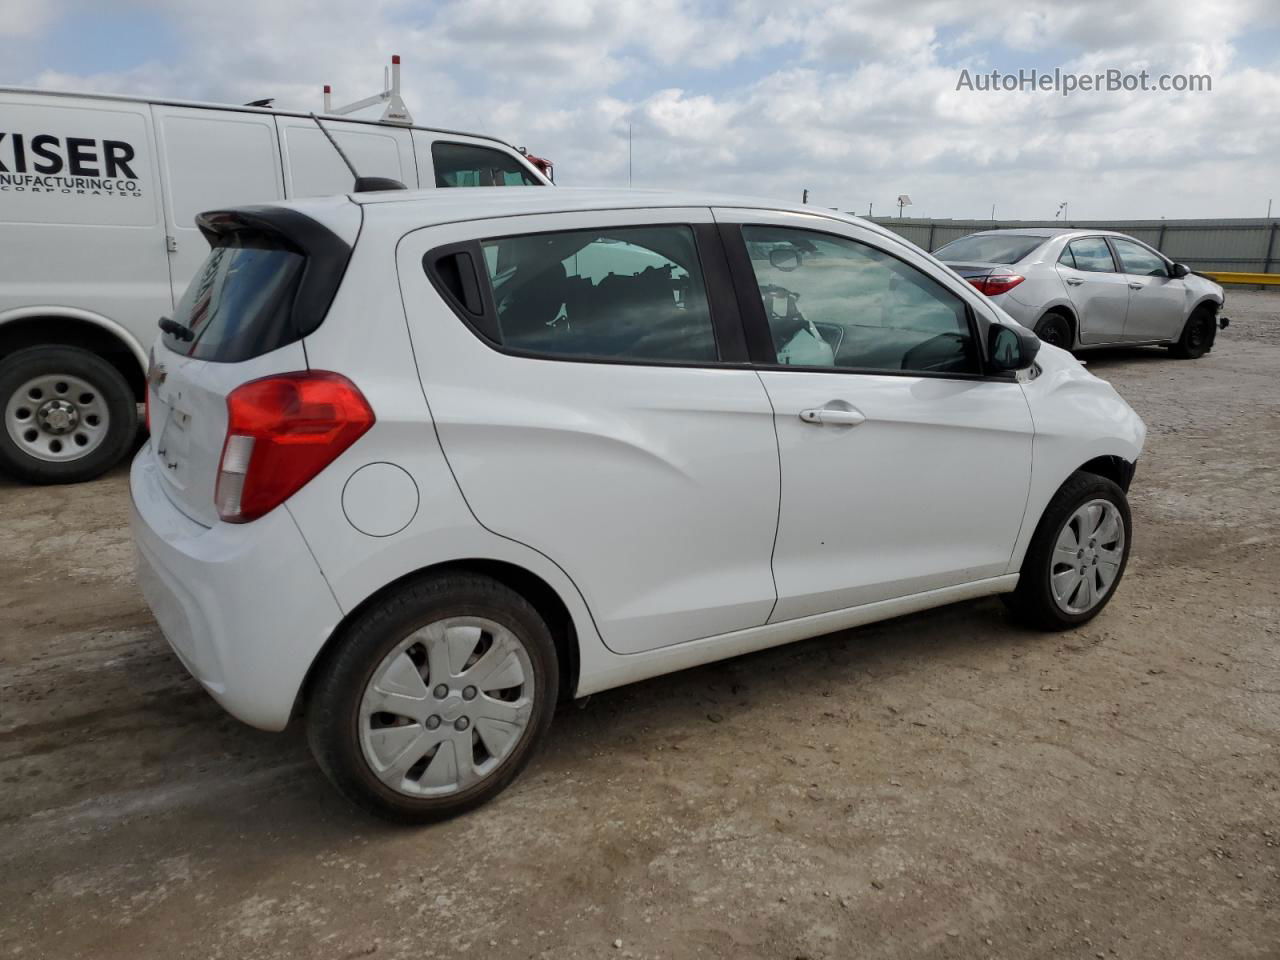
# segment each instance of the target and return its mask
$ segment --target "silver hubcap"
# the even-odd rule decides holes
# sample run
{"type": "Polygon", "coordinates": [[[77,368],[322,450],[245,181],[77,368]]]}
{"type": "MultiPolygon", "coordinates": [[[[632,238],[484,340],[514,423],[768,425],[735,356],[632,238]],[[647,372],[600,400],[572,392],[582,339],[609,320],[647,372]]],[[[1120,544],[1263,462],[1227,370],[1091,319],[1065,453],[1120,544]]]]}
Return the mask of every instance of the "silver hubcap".
{"type": "Polygon", "coordinates": [[[10,438],[20,450],[37,459],[49,462],[62,462],[84,457],[101,445],[108,433],[109,415],[105,399],[97,387],[78,377],[58,374],[49,374],[30,379],[10,396],[5,409],[5,424],[10,438]]]}
{"type": "Polygon", "coordinates": [[[1060,531],[1054,550],[1050,573],[1051,588],[1055,601],[1062,610],[1070,614],[1084,613],[1098,605],[1114,586],[1124,556],[1125,533],[1123,520],[1116,506],[1107,500],[1098,499],[1087,502],[1075,511],[1060,531]]]}
{"type": "Polygon", "coordinates": [[[533,705],[533,668],[526,648],[512,632],[490,620],[473,617],[456,617],[437,621],[410,634],[376,667],[364,693],[359,710],[359,730],[363,756],[376,776],[391,789],[413,796],[442,796],[463,790],[495,771],[519,743],[527,728],[533,705]]]}

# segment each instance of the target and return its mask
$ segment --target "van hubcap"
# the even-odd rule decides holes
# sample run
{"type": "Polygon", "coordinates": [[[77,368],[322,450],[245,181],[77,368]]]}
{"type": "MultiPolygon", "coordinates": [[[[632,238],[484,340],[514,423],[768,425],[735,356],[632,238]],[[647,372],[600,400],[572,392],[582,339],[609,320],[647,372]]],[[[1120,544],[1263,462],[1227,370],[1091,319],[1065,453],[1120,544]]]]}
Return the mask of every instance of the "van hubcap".
{"type": "Polygon", "coordinates": [[[526,732],[533,707],[533,667],[525,646],[511,631],[484,617],[454,617],[438,621],[408,634],[376,667],[364,691],[359,710],[359,730],[362,753],[372,772],[389,788],[410,796],[442,796],[462,791],[495,771],[521,741],[526,732]]]}
{"type": "Polygon", "coordinates": [[[1060,531],[1051,562],[1050,583],[1055,601],[1062,610],[1070,614],[1085,613],[1099,604],[1114,586],[1124,556],[1125,532],[1123,520],[1117,507],[1108,500],[1099,499],[1086,502],[1074,512],[1060,531]]]}
{"type": "Polygon", "coordinates": [[[109,413],[104,397],[98,388],[82,378],[61,374],[48,374],[31,379],[18,388],[9,398],[5,408],[5,425],[11,440],[24,453],[45,462],[64,462],[84,457],[101,445],[108,433],[109,413]]]}

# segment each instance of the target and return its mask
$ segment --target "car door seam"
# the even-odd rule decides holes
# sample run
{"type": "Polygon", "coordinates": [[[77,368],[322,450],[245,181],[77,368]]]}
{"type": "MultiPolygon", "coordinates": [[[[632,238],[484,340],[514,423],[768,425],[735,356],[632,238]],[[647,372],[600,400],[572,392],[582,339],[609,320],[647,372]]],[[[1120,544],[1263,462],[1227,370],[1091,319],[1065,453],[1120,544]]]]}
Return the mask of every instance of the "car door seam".
{"type": "Polygon", "coordinates": [[[770,555],[770,573],[775,595],[773,603],[764,623],[769,624],[779,603],[779,594],[774,563],[780,528],[783,486],[781,443],[778,433],[778,419],[776,409],[759,370],[754,370],[755,374],[761,386],[771,411],[771,423],[775,440],[775,447],[777,455],[778,485],[777,507],[775,521],[775,527],[770,555]]]}

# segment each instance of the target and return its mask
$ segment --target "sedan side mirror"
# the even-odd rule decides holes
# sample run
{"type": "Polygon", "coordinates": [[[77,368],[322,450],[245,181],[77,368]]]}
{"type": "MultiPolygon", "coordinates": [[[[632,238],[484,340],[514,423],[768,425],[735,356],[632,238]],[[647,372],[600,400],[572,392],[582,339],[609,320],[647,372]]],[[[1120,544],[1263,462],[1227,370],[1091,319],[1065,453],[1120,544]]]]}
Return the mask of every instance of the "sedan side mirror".
{"type": "Polygon", "coordinates": [[[1182,263],[1173,263],[1171,269],[1171,277],[1176,279],[1185,277],[1191,273],[1191,272],[1188,266],[1182,263]]]}
{"type": "Polygon", "coordinates": [[[987,366],[993,372],[1011,372],[1030,368],[1040,348],[1041,342],[1037,336],[1029,330],[993,324],[989,329],[987,366]]]}

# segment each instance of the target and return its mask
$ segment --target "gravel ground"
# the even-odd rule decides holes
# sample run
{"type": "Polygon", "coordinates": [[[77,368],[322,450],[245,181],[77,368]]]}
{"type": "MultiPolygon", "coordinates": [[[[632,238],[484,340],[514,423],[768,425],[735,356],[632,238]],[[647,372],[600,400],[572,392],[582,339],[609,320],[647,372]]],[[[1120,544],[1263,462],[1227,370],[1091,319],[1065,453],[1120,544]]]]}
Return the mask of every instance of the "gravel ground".
{"type": "Polygon", "coordinates": [[[348,809],[311,764],[301,733],[261,734],[223,715],[172,657],[134,587],[124,467],[92,485],[39,489],[0,484],[0,957],[723,957],[727,958],[1280,957],[1280,293],[1231,292],[1227,312],[1234,320],[1209,358],[1185,363],[1142,349],[1088,355],[1091,369],[1116,383],[1151,427],[1132,493],[1137,543],[1125,582],[1107,612],[1079,631],[1036,635],[1009,624],[998,601],[983,600],[826,637],[614,691],[560,711],[548,745],[515,787],[484,810],[432,829],[387,828],[348,809]]]}

